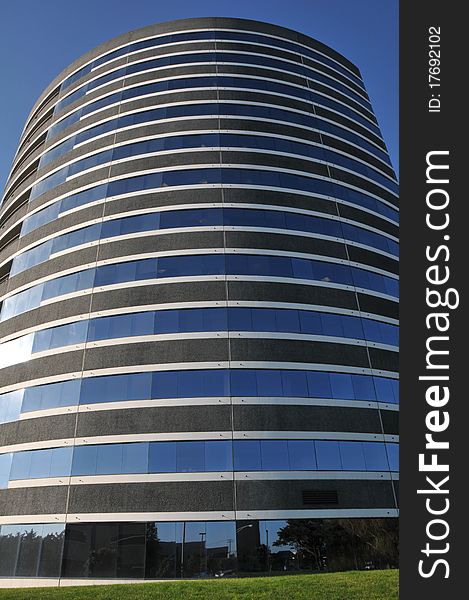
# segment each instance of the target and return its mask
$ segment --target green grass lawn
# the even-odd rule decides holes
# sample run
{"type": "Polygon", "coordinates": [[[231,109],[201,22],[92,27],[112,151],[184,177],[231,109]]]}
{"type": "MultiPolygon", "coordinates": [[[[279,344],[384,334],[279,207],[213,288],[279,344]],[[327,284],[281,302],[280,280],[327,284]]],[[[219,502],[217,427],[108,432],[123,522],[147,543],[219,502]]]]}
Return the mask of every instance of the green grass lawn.
{"type": "Polygon", "coordinates": [[[398,600],[398,570],[387,570],[385,571],[371,571],[332,573],[305,575],[201,581],[186,581],[120,585],[52,588],[0,589],[0,600],[154,600],[230,600],[234,599],[251,600],[398,600]]]}

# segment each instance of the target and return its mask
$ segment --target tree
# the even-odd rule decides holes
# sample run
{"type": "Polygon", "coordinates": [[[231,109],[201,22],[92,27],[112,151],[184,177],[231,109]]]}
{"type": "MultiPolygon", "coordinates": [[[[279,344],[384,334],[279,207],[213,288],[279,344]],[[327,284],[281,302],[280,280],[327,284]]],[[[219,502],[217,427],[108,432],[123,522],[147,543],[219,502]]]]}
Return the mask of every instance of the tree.
{"type": "Polygon", "coordinates": [[[379,567],[383,568],[396,566],[398,562],[398,525],[396,519],[332,519],[316,520],[287,520],[287,525],[278,531],[278,538],[273,545],[278,546],[286,545],[293,546],[297,551],[303,563],[303,569],[306,565],[315,570],[337,570],[373,568],[379,567]]]}

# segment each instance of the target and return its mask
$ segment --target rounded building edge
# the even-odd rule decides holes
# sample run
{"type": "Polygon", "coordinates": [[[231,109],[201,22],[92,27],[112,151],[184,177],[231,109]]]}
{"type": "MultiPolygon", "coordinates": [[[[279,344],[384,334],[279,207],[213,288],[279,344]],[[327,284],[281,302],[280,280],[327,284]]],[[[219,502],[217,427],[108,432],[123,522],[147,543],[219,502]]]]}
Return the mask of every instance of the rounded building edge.
{"type": "Polygon", "coordinates": [[[162,35],[168,33],[174,33],[188,29],[226,28],[243,29],[277,36],[305,45],[323,52],[341,63],[352,71],[357,76],[361,78],[361,73],[358,67],[343,55],[324,43],[310,36],[279,25],[250,19],[227,17],[198,17],[159,22],[147,26],[126,32],[96,46],[78,58],[62,70],[41,93],[34,104],[25,121],[27,124],[45,97],[69,76],[87,63],[101,55],[124,45],[152,35],[162,35]]]}

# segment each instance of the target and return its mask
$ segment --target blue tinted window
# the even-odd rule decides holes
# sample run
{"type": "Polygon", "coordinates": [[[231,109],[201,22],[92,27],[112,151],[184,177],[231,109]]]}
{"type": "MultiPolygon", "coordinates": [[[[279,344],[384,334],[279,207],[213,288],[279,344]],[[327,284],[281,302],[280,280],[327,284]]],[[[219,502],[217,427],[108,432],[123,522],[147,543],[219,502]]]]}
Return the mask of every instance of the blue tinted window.
{"type": "Polygon", "coordinates": [[[151,398],[174,398],[178,396],[178,381],[176,372],[155,372],[152,376],[151,398]]]}
{"type": "Polygon", "coordinates": [[[322,321],[320,313],[309,311],[298,311],[301,327],[301,333],[313,334],[314,333],[319,334],[323,334],[323,328],[322,321]]]}
{"type": "Polygon", "coordinates": [[[399,343],[399,331],[397,327],[389,324],[381,323],[379,324],[380,336],[380,340],[381,342],[397,346],[399,343]]]}
{"type": "Polygon", "coordinates": [[[289,470],[288,444],[287,441],[281,440],[263,440],[260,442],[261,448],[261,462],[262,470],[289,470]]]}
{"type": "Polygon", "coordinates": [[[48,164],[57,158],[62,156],[68,152],[73,149],[75,142],[75,137],[73,136],[63,142],[59,144],[42,155],[39,164],[38,170],[42,169],[48,164]]]}
{"type": "Polygon", "coordinates": [[[154,312],[143,312],[141,313],[135,313],[128,315],[121,315],[90,320],[89,325],[88,340],[98,340],[112,338],[152,334],[154,331],[154,312]]]}
{"type": "Polygon", "coordinates": [[[72,470],[72,476],[85,475],[92,475],[96,474],[97,462],[98,446],[75,446],[73,451],[72,470]]]}
{"type": "Polygon", "coordinates": [[[325,398],[332,398],[332,392],[330,380],[330,376],[328,373],[324,373],[311,371],[312,372],[307,372],[308,388],[310,397],[325,398]]]}
{"type": "Polygon", "coordinates": [[[202,388],[204,396],[230,396],[230,380],[228,371],[221,369],[212,369],[214,370],[200,371],[199,372],[193,371],[193,373],[197,373],[197,377],[202,378],[202,388]]]}
{"type": "Polygon", "coordinates": [[[49,476],[53,449],[47,449],[45,450],[38,450],[30,452],[31,457],[29,477],[34,478],[41,478],[49,476]]]}
{"type": "Polygon", "coordinates": [[[19,452],[11,454],[0,455],[0,483],[4,488],[9,478],[13,480],[33,478],[62,477],[71,474],[75,476],[86,476],[111,474],[197,472],[224,472],[232,470],[234,453],[234,469],[239,471],[304,470],[324,470],[377,471],[398,470],[398,445],[376,442],[292,440],[240,440],[232,443],[230,439],[211,441],[193,441],[110,444],[56,448],[19,452]]]}
{"type": "MultiPolygon", "coordinates": [[[[71,405],[156,398],[238,396],[275,396],[325,398],[333,398],[329,379],[344,375],[347,383],[345,389],[350,391],[350,381],[352,385],[352,396],[343,399],[375,400],[374,388],[388,395],[378,394],[378,401],[394,403],[398,401],[398,381],[384,378],[373,378],[368,376],[297,370],[254,369],[209,369],[207,370],[166,371],[94,377],[72,380],[39,386],[35,386],[0,396],[0,407],[5,415],[5,407],[10,407],[9,397],[14,396],[17,407],[23,397],[22,412],[54,408],[71,405]]],[[[340,390],[345,388],[340,385],[334,387],[340,390]]]]}
{"type": "Polygon", "coordinates": [[[0,394],[0,423],[18,420],[21,411],[21,407],[23,400],[23,390],[17,390],[4,394],[0,394]]]}
{"type": "Polygon", "coordinates": [[[219,331],[228,330],[228,312],[226,308],[213,308],[211,309],[202,309],[203,319],[203,331],[219,331]]]}
{"type": "Polygon", "coordinates": [[[366,470],[366,464],[362,444],[359,442],[339,442],[342,465],[343,470],[366,470]]]}
{"type": "Polygon", "coordinates": [[[26,452],[17,452],[12,455],[12,459],[10,475],[10,480],[26,479],[29,477],[32,457],[32,452],[24,451],[26,452]]]}
{"type": "Polygon", "coordinates": [[[276,315],[276,311],[272,309],[252,309],[252,315],[253,327],[255,331],[277,331],[276,315]]]}
{"type": "Polygon", "coordinates": [[[203,396],[204,387],[202,378],[198,376],[194,376],[193,372],[189,371],[182,371],[178,373],[178,384],[177,393],[178,397],[184,397],[203,396]]]}
{"type": "Polygon", "coordinates": [[[148,472],[149,454],[149,443],[127,443],[122,445],[122,465],[121,469],[122,473],[144,473],[148,472]]]}
{"type": "Polygon", "coordinates": [[[215,472],[220,471],[228,471],[233,469],[233,460],[232,456],[233,450],[231,441],[204,441],[205,461],[205,471],[211,471],[215,472]]]}
{"type": "Polygon", "coordinates": [[[28,217],[27,216],[23,222],[21,230],[21,237],[41,226],[56,219],[59,215],[60,209],[60,202],[57,202],[41,210],[28,217]]]}
{"type": "Polygon", "coordinates": [[[398,380],[392,379],[390,380],[391,384],[391,387],[393,391],[395,402],[398,403],[399,401],[399,392],[400,392],[399,388],[399,384],[398,380]]]}
{"type": "Polygon", "coordinates": [[[107,444],[97,446],[96,474],[120,474],[122,467],[122,460],[123,444],[107,444]]]}
{"type": "Polygon", "coordinates": [[[161,311],[156,314],[155,320],[155,324],[154,329],[155,333],[169,333],[178,331],[178,324],[179,320],[178,315],[179,315],[178,311],[169,310],[165,311],[161,311]]]}
{"type": "Polygon", "coordinates": [[[82,343],[86,341],[88,323],[84,321],[79,322],[52,328],[37,332],[34,335],[33,352],[39,352],[54,348],[58,348],[64,346],[82,343]]]}
{"type": "Polygon", "coordinates": [[[303,397],[308,397],[308,387],[307,374],[303,371],[284,371],[281,373],[283,394],[284,396],[303,397]]]}
{"type": "Polygon", "coordinates": [[[392,471],[399,471],[399,444],[386,443],[385,445],[389,464],[389,469],[392,471]]]}
{"type": "Polygon", "coordinates": [[[108,184],[102,184],[66,197],[60,203],[60,209],[61,213],[98,200],[104,199],[106,196],[108,184]]]}
{"type": "Polygon", "coordinates": [[[288,440],[288,447],[290,470],[316,470],[317,468],[315,448],[314,440],[288,440]]]}
{"type": "Polygon", "coordinates": [[[44,284],[33,286],[33,287],[23,292],[21,292],[5,299],[2,304],[0,321],[3,321],[23,312],[27,311],[34,307],[39,305],[41,301],[44,289],[44,284]]]}
{"type": "Polygon", "coordinates": [[[38,246],[15,257],[13,261],[10,273],[11,276],[15,275],[39,263],[46,261],[50,256],[53,244],[52,239],[38,246]]]}
{"type": "Polygon", "coordinates": [[[90,269],[58,278],[45,283],[43,289],[42,300],[48,299],[76,291],[93,287],[94,277],[94,269],[90,269]]]}
{"type": "Polygon", "coordinates": [[[204,442],[200,441],[201,442],[181,442],[177,443],[176,454],[176,470],[179,472],[203,472],[205,469],[205,455],[204,442]]]}
{"type": "Polygon", "coordinates": [[[324,332],[328,335],[336,336],[341,337],[344,333],[341,317],[338,315],[328,314],[324,314],[320,317],[323,323],[324,332]]]}
{"type": "Polygon", "coordinates": [[[66,448],[57,448],[53,449],[51,459],[49,476],[54,477],[65,476],[71,474],[71,470],[73,451],[73,447],[68,447],[66,448]]]}
{"type": "Polygon", "coordinates": [[[122,375],[118,375],[84,378],[82,385],[82,391],[80,399],[81,404],[104,402],[110,402],[122,400],[137,400],[150,398],[152,375],[151,373],[140,373],[142,374],[122,375]]]}
{"type": "Polygon", "coordinates": [[[364,335],[363,333],[362,320],[358,318],[350,316],[349,317],[341,316],[340,318],[342,325],[343,333],[342,333],[345,337],[349,337],[359,339],[363,339],[364,335]]]}
{"type": "Polygon", "coordinates": [[[69,167],[65,167],[46,177],[39,182],[34,184],[32,188],[29,197],[29,201],[31,201],[47,191],[52,188],[64,182],[66,179],[68,168],[69,167]]]}
{"type": "MultiPolygon", "coordinates": [[[[35,333],[32,351],[37,352],[68,345],[79,344],[85,341],[100,340],[112,338],[179,332],[236,330],[245,331],[275,331],[300,332],[298,312],[294,310],[258,309],[229,307],[229,309],[221,308],[190,309],[157,311],[146,311],[98,318],[46,329],[35,333]],[[87,339],[87,327],[89,327],[87,339]]],[[[334,315],[312,313],[306,318],[302,318],[301,332],[335,335],[347,334],[350,323],[360,322],[357,318],[334,315]]]]}
{"type": "Polygon", "coordinates": [[[274,313],[276,324],[276,331],[295,332],[301,332],[298,311],[294,310],[275,310],[274,313]]]}
{"type": "Polygon", "coordinates": [[[331,441],[316,441],[315,445],[317,461],[317,466],[319,470],[341,470],[342,466],[339,448],[339,442],[331,441]]]}
{"type": "Polygon", "coordinates": [[[70,86],[73,83],[82,77],[86,74],[91,71],[92,65],[92,63],[89,63],[64,80],[61,86],[61,90],[63,90],[70,86]]]}
{"type": "Polygon", "coordinates": [[[99,239],[101,228],[101,224],[95,224],[58,237],[53,240],[51,251],[52,254],[83,244],[99,239]]]}
{"type": "Polygon", "coordinates": [[[374,385],[371,377],[362,376],[358,375],[352,375],[353,395],[357,400],[376,400],[375,391],[374,385]]]}
{"type": "Polygon", "coordinates": [[[234,470],[239,471],[262,470],[261,462],[260,441],[243,440],[243,441],[233,441],[234,455],[234,470]]]}
{"type": "Polygon", "coordinates": [[[203,396],[226,396],[230,395],[229,378],[229,373],[225,370],[214,369],[210,370],[197,372],[197,376],[201,378],[203,382],[203,396]]]}
{"type": "Polygon", "coordinates": [[[233,396],[257,396],[258,394],[256,372],[251,370],[230,370],[231,392],[233,396]]]}
{"type": "Polygon", "coordinates": [[[387,459],[386,451],[385,447],[383,443],[363,442],[363,447],[365,459],[367,470],[374,471],[384,471],[389,470],[387,459]]]}
{"type": "Polygon", "coordinates": [[[7,486],[10,475],[11,464],[12,460],[12,453],[6,453],[4,454],[0,454],[0,488],[6,488],[7,486]]]}
{"type": "Polygon", "coordinates": [[[161,472],[176,472],[176,442],[157,442],[149,444],[149,464],[148,468],[150,472],[156,473],[161,472]]]}
{"type": "Polygon", "coordinates": [[[203,309],[193,309],[191,310],[185,310],[177,311],[178,321],[178,326],[176,331],[183,332],[199,331],[203,331],[204,318],[203,309]]]}
{"type": "Polygon", "coordinates": [[[376,391],[376,398],[378,402],[389,403],[399,403],[398,388],[398,381],[390,379],[378,377],[373,377],[373,380],[376,391]]]}
{"type": "Polygon", "coordinates": [[[21,411],[24,412],[54,408],[72,405],[78,405],[80,393],[81,380],[71,380],[62,382],[27,388],[24,391],[24,396],[21,411]]]}
{"type": "Polygon", "coordinates": [[[353,399],[354,397],[352,381],[352,376],[348,374],[342,374],[334,373],[330,375],[331,386],[332,388],[332,397],[340,399],[353,399]]]}
{"type": "Polygon", "coordinates": [[[257,388],[259,396],[279,396],[283,395],[282,380],[280,371],[274,370],[259,370],[257,373],[257,388]]]}
{"type": "Polygon", "coordinates": [[[311,261],[306,260],[302,259],[293,259],[291,260],[293,275],[295,278],[304,279],[311,279],[315,278],[313,274],[313,270],[312,266],[311,261]]]}
{"type": "Polygon", "coordinates": [[[230,307],[228,311],[228,324],[229,330],[234,331],[250,331],[253,329],[252,316],[252,310],[245,308],[230,307]]]}

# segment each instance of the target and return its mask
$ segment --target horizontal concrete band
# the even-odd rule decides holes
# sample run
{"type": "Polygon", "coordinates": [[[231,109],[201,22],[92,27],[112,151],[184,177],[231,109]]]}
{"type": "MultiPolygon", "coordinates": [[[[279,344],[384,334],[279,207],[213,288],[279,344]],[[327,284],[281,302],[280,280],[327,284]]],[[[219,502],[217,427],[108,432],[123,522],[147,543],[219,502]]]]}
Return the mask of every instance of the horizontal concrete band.
{"type": "Polygon", "coordinates": [[[234,340],[238,339],[249,340],[280,340],[299,341],[315,343],[327,343],[364,348],[373,348],[390,352],[398,352],[398,345],[385,344],[364,339],[336,336],[307,334],[283,332],[253,331],[196,331],[196,332],[157,334],[115,338],[111,338],[66,345],[37,352],[32,352],[29,356],[22,358],[4,357],[1,363],[2,367],[10,367],[16,364],[24,364],[26,360],[31,365],[34,361],[44,358],[57,357],[60,361],[60,355],[71,352],[82,351],[93,348],[110,348],[117,346],[145,343],[153,343],[188,340],[206,340],[219,339],[234,340]]]}
{"type": "MultiPolygon", "coordinates": [[[[292,214],[304,217],[314,217],[326,219],[329,221],[353,225],[363,230],[372,232],[396,242],[398,238],[389,231],[385,231],[369,224],[327,211],[326,207],[332,208],[332,200],[324,199],[323,210],[319,210],[320,204],[312,202],[312,206],[308,209],[298,206],[293,206],[290,198],[290,204],[267,204],[266,196],[274,197],[274,193],[255,198],[252,193],[246,192],[244,200],[238,202],[220,201],[222,197],[222,192],[212,188],[207,193],[206,202],[196,197],[187,198],[188,202],[183,202],[187,193],[182,190],[177,191],[176,200],[170,201],[173,194],[167,195],[169,203],[159,203],[155,200],[163,200],[163,195],[153,199],[153,205],[147,205],[143,208],[138,208],[125,197],[108,204],[103,201],[97,201],[81,207],[79,211],[66,211],[60,217],[42,226],[40,235],[33,230],[20,238],[18,251],[11,255],[13,257],[42,243],[63,234],[78,230],[82,227],[111,220],[148,214],[159,214],[163,216],[168,211],[221,208],[226,209],[236,208],[246,210],[248,215],[250,209],[266,211],[266,216],[271,211],[280,212],[288,216],[292,214]],[[176,202],[180,197],[181,203],[176,202]]],[[[288,201],[288,196],[280,192],[276,196],[288,201]]],[[[28,217],[33,215],[43,207],[39,206],[37,210],[28,213],[28,217]]],[[[348,240],[351,246],[359,243],[348,240]]],[[[370,246],[374,251],[379,252],[378,248],[370,246]]],[[[233,229],[229,226],[225,226],[228,231],[233,229]]],[[[303,235],[313,235],[303,231],[303,235]]],[[[301,230],[296,230],[295,234],[299,234],[301,230]]],[[[289,229],[284,231],[293,232],[289,229]]]]}
{"type": "Polygon", "coordinates": [[[138,373],[154,371],[207,369],[278,369],[324,371],[355,374],[372,375],[379,377],[388,377],[394,379],[398,379],[397,371],[346,366],[338,364],[305,363],[293,362],[258,361],[248,360],[239,361],[218,360],[214,361],[198,362],[158,363],[111,368],[92,369],[84,371],[77,370],[45,377],[41,374],[37,373],[35,378],[0,387],[0,393],[7,393],[18,389],[84,377],[92,377],[104,375],[111,375],[129,373],[138,373]]]}
{"type": "MultiPolygon", "coordinates": [[[[288,236],[298,241],[298,247],[305,246],[312,240],[320,240],[324,242],[332,242],[331,251],[334,247],[334,243],[339,243],[371,253],[370,260],[373,265],[373,258],[378,263],[374,266],[379,266],[379,258],[382,257],[383,265],[387,263],[386,259],[398,262],[398,256],[380,248],[352,240],[350,236],[340,237],[313,232],[300,229],[292,229],[245,225],[234,226],[219,224],[221,225],[178,227],[173,227],[165,229],[155,229],[142,232],[137,232],[109,237],[98,237],[91,241],[76,245],[59,252],[50,253],[49,260],[59,256],[63,257],[70,253],[89,247],[120,241],[145,238],[151,236],[162,236],[174,234],[182,234],[218,232],[226,232],[229,236],[256,233],[288,236]]],[[[156,210],[152,210],[118,213],[103,219],[94,219],[69,228],[60,230],[14,252],[11,256],[4,260],[0,267],[8,260],[16,258],[46,242],[53,241],[60,237],[93,225],[98,225],[113,220],[163,211],[159,208],[156,210]]],[[[265,210],[262,205],[250,207],[259,210],[265,210]]],[[[387,238],[389,236],[376,231],[372,232],[387,238]]],[[[209,208],[227,208],[219,206],[209,208]]],[[[321,218],[328,218],[323,213],[321,218]]],[[[189,208],[200,208],[193,205],[189,208]]],[[[40,260],[35,264],[41,264],[40,260]]]]}
{"type": "Polygon", "coordinates": [[[308,431],[303,430],[297,431],[240,430],[232,431],[212,431],[198,431],[120,434],[108,435],[90,435],[86,437],[56,438],[45,440],[4,445],[0,447],[0,454],[30,450],[102,444],[141,442],[174,441],[219,440],[245,440],[249,439],[276,440],[322,440],[399,442],[399,436],[395,434],[385,434],[381,432],[371,433],[364,432],[308,431]]]}
{"type": "MultiPolygon", "coordinates": [[[[245,242],[244,246],[217,247],[224,235],[230,237],[230,232],[215,232],[215,235],[203,234],[201,239],[189,234],[182,237],[164,236],[163,249],[143,252],[141,238],[136,238],[132,248],[132,241],[118,245],[109,244],[107,248],[113,248],[106,258],[106,244],[98,261],[96,247],[86,249],[85,252],[77,252],[68,257],[68,261],[62,257],[35,267],[10,279],[10,291],[1,298],[2,301],[34,286],[51,281],[67,275],[75,274],[94,268],[149,259],[172,257],[212,255],[238,255],[280,257],[287,259],[301,259],[359,269],[375,275],[381,275],[391,280],[398,280],[397,273],[339,256],[330,256],[324,251],[332,243],[327,242],[322,254],[315,252],[320,241],[314,240],[309,248],[294,242],[294,249],[283,249],[282,244],[287,238],[270,237],[272,234],[256,234],[262,243],[264,236],[270,239],[270,246],[281,246],[279,249],[252,247],[254,234],[236,234],[232,241],[245,242]],[[185,248],[167,250],[174,239],[178,240],[185,248]],[[187,248],[188,237],[193,243],[187,248]]],[[[202,277],[209,280],[222,277],[231,280],[248,280],[259,281],[265,279],[320,286],[359,291],[374,296],[397,300],[396,296],[367,287],[358,286],[351,283],[336,283],[329,281],[296,277],[286,275],[277,277],[270,275],[226,274],[179,276],[157,278],[155,272],[155,277],[141,280],[99,285],[67,293],[65,297],[82,294],[92,290],[95,294],[111,286],[118,287],[149,284],[157,281],[162,284],[176,280],[198,280],[202,277]]],[[[60,301],[65,296],[60,293],[41,303],[60,301]]],[[[155,247],[154,239],[150,238],[145,244],[148,250],[155,247]]],[[[391,267],[397,271],[394,260],[391,267]]],[[[160,237],[156,236],[157,243],[161,241],[160,237]]]]}
{"type": "MultiPolygon", "coordinates": [[[[265,520],[273,519],[310,518],[369,518],[398,517],[398,510],[394,508],[383,509],[306,509],[298,511],[255,511],[255,518],[252,512],[241,511],[220,513],[211,511],[196,513],[191,512],[183,513],[129,513],[59,514],[23,515],[0,516],[0,525],[19,524],[52,523],[103,522],[114,522],[118,521],[127,522],[158,521],[190,521],[247,520],[253,518],[265,520]]],[[[8,579],[1,578],[0,588],[4,582],[18,582],[18,578],[8,579]]],[[[85,579],[86,585],[92,585],[91,580],[85,579]]],[[[72,579],[70,585],[77,585],[76,580],[72,579]]],[[[108,584],[111,580],[102,580],[108,584]]],[[[28,579],[24,581],[32,581],[28,579]]]]}
{"type": "Polygon", "coordinates": [[[394,491],[399,481],[386,479],[305,479],[253,479],[205,481],[167,481],[132,483],[113,483],[52,486],[0,489],[0,515],[5,516],[55,514],[88,514],[90,521],[96,518],[96,513],[101,513],[101,521],[113,521],[113,513],[184,512],[212,511],[222,515],[227,512],[242,511],[246,514],[252,511],[300,511],[311,508],[320,509],[385,509],[396,506],[394,491]],[[304,491],[337,493],[336,504],[326,506],[319,500],[316,506],[304,505],[304,491]]]}
{"type": "Polygon", "coordinates": [[[365,407],[340,406],[331,401],[329,405],[299,403],[257,403],[255,397],[249,402],[238,401],[233,403],[216,398],[205,402],[198,399],[178,405],[177,401],[163,405],[147,401],[143,408],[138,402],[126,402],[126,409],[113,407],[112,403],[107,403],[107,410],[86,409],[41,415],[33,418],[25,418],[0,425],[0,452],[11,451],[68,445],[90,443],[90,439],[97,439],[96,443],[115,443],[125,441],[173,440],[208,439],[229,439],[232,434],[237,440],[246,437],[253,439],[260,431],[262,439],[272,435],[275,440],[283,435],[287,439],[293,435],[293,439],[304,437],[309,440],[317,434],[320,439],[347,439],[382,440],[382,435],[393,438],[398,432],[398,410],[382,410],[377,403],[370,403],[365,407]]]}
{"type": "Polygon", "coordinates": [[[314,304],[277,302],[273,301],[264,301],[248,300],[244,301],[226,300],[214,300],[210,298],[205,301],[195,301],[159,303],[136,305],[128,304],[122,307],[88,311],[83,313],[56,319],[15,331],[15,333],[0,338],[2,344],[20,336],[41,331],[45,329],[101,317],[118,316],[156,311],[214,308],[251,308],[280,309],[308,311],[338,315],[360,317],[374,320],[384,323],[398,326],[400,321],[383,315],[364,313],[358,310],[314,304]]]}
{"type": "MultiPolygon", "coordinates": [[[[37,239],[42,237],[46,231],[54,232],[56,227],[60,227],[66,217],[66,222],[75,225],[86,219],[87,215],[99,219],[124,211],[141,210],[150,210],[155,208],[168,209],[190,206],[194,204],[202,206],[210,202],[223,204],[228,207],[252,203],[275,207],[277,210],[304,211],[306,215],[313,211],[323,213],[326,218],[334,216],[351,220],[362,226],[370,226],[381,232],[390,234],[396,238],[398,234],[398,227],[396,223],[384,215],[366,207],[353,204],[345,199],[340,199],[315,192],[264,185],[256,186],[215,184],[205,185],[188,184],[169,188],[159,188],[151,192],[123,194],[119,196],[107,197],[105,202],[101,199],[64,211],[55,225],[42,226],[36,234],[28,234],[27,239],[37,239]]],[[[29,207],[28,217],[66,197],[62,195],[46,199],[39,199],[32,202],[29,207]]]]}
{"type": "MultiPolygon", "coordinates": [[[[197,398],[179,398],[136,400],[109,402],[75,405],[24,412],[19,415],[19,420],[27,420],[69,414],[134,409],[160,407],[203,406],[236,405],[283,405],[291,407],[298,406],[324,406],[348,408],[378,409],[382,411],[399,412],[399,405],[382,402],[355,400],[344,400],[320,398],[278,397],[201,397],[197,398]]],[[[0,431],[3,429],[0,423],[0,431]]]]}
{"type": "MultiPolygon", "coordinates": [[[[67,275],[77,274],[92,268],[170,256],[197,256],[214,254],[282,257],[286,259],[299,259],[336,264],[383,276],[390,280],[397,279],[398,263],[395,257],[386,257],[368,250],[352,246],[343,241],[332,241],[310,236],[303,238],[290,233],[242,230],[230,231],[212,228],[211,231],[190,231],[142,236],[130,236],[126,239],[106,240],[102,243],[91,243],[85,247],[76,248],[63,255],[57,255],[10,278],[10,290],[2,299],[6,299],[39,284],[53,281],[67,275]],[[221,242],[221,238],[226,238],[227,248],[216,248],[221,242]],[[256,235],[258,239],[255,247],[253,239],[256,235]],[[151,249],[158,249],[152,252],[147,251],[151,249]],[[169,246],[175,250],[169,251],[169,246]]],[[[360,285],[330,281],[316,277],[285,275],[277,277],[270,275],[228,274],[219,273],[218,277],[222,276],[230,280],[276,280],[300,284],[304,283],[337,289],[358,290],[371,296],[397,299],[396,292],[377,291],[377,284],[364,283],[360,285]]],[[[157,280],[160,285],[170,281],[196,281],[203,277],[208,280],[217,278],[217,274],[167,277],[157,277],[155,272],[154,277],[93,286],[53,296],[40,304],[59,302],[64,298],[80,295],[89,291],[100,293],[111,286],[115,288],[136,285],[144,285],[157,280]]]]}
{"type": "Polygon", "coordinates": [[[260,472],[255,471],[251,472],[226,472],[180,473],[112,475],[58,477],[16,480],[9,480],[7,489],[69,485],[91,485],[95,484],[161,482],[184,481],[268,480],[357,480],[399,480],[399,474],[392,472],[374,472],[358,471],[354,472],[322,471],[307,472],[303,471],[282,471],[260,472]]]}
{"type": "MultiPolygon", "coordinates": [[[[373,180],[368,181],[359,174],[349,173],[340,166],[334,166],[332,172],[328,171],[324,163],[315,159],[304,157],[291,158],[267,151],[261,152],[255,150],[233,148],[220,154],[218,146],[216,151],[205,149],[199,157],[193,156],[198,150],[188,148],[176,153],[172,152],[161,152],[157,155],[145,157],[134,157],[123,162],[112,162],[111,167],[97,165],[95,169],[88,172],[79,173],[71,179],[61,183],[37,196],[42,201],[46,201],[64,196],[72,190],[77,191],[100,184],[106,168],[105,178],[110,182],[122,180],[132,175],[145,175],[145,165],[152,165],[151,172],[157,172],[163,168],[167,171],[172,171],[202,168],[235,168],[247,168],[259,170],[278,170],[283,173],[321,180],[332,181],[346,187],[363,193],[379,201],[393,210],[397,210],[397,195],[373,180]],[[199,164],[195,161],[203,159],[199,164]]],[[[21,193],[27,192],[26,187],[21,193]]]]}
{"type": "Polygon", "coordinates": [[[311,365],[322,365],[319,370],[387,376],[385,370],[398,371],[398,357],[396,351],[368,346],[284,339],[279,343],[277,338],[270,339],[233,337],[224,339],[220,337],[208,338],[198,337],[156,342],[142,342],[99,347],[90,347],[85,350],[70,351],[3,368],[2,373],[2,387],[0,393],[9,391],[28,385],[35,385],[47,378],[51,381],[56,377],[56,381],[94,374],[99,375],[149,371],[157,369],[172,370],[189,369],[194,362],[215,363],[230,361],[230,368],[237,368],[235,363],[241,363],[241,368],[248,368],[247,363],[258,364],[250,368],[269,368],[259,363],[276,362],[270,368],[290,369],[290,365],[295,364],[294,369],[312,369],[311,365]],[[338,365],[338,369],[330,365],[338,365]]]}

